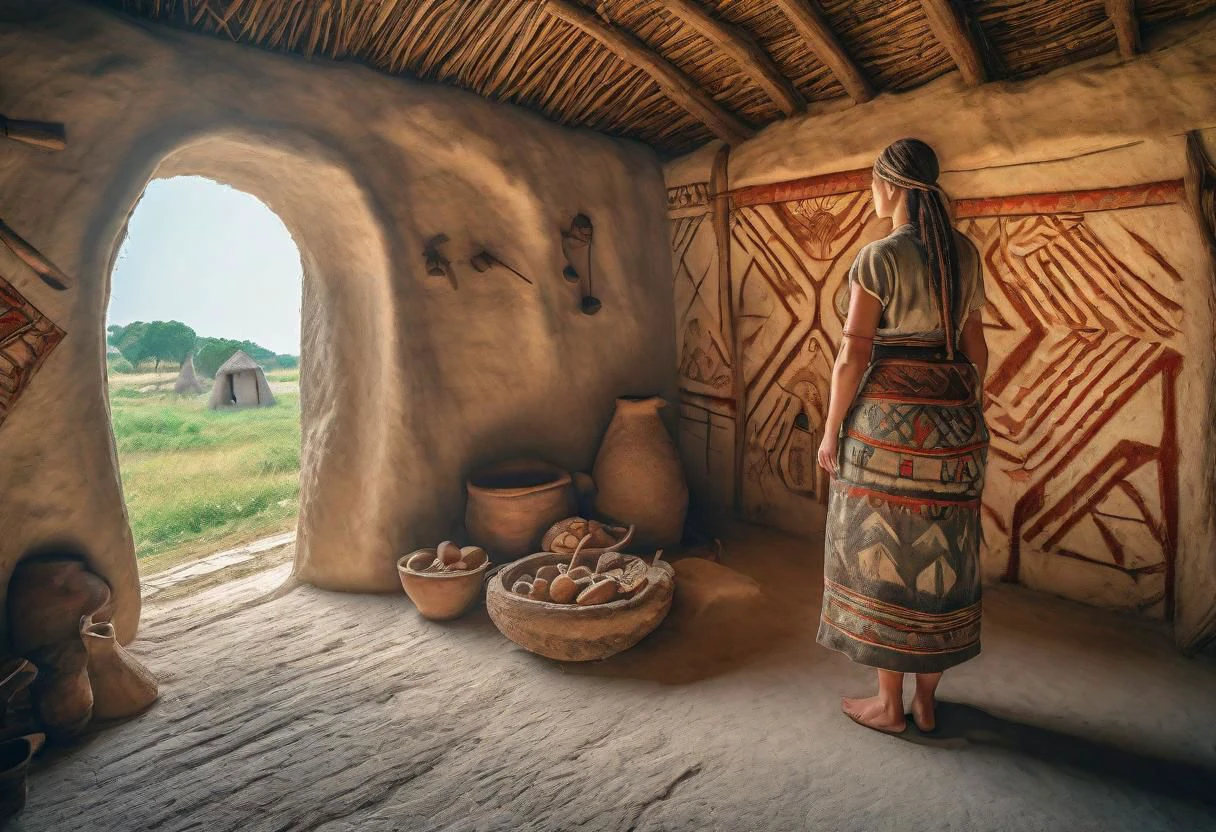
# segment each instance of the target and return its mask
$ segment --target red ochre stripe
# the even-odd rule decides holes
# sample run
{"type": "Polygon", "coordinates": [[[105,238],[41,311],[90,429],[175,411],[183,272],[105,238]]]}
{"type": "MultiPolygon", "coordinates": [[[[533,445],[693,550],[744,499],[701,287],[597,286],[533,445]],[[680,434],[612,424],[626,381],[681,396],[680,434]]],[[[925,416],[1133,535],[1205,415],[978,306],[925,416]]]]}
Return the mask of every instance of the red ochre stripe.
{"type": "Polygon", "coordinates": [[[958,646],[936,648],[922,648],[902,647],[868,639],[843,627],[824,616],[822,620],[829,626],[846,636],[864,644],[891,651],[914,655],[934,655],[957,652],[968,649],[978,642],[978,638],[958,646]]]}
{"type": "Polygon", "coordinates": [[[988,442],[982,441],[963,446],[952,448],[933,449],[915,448],[882,441],[864,434],[851,428],[847,433],[849,437],[881,449],[904,454],[931,457],[946,457],[954,455],[962,456],[983,448],[987,446],[988,442]]]}
{"type": "Polygon", "coordinates": [[[890,395],[863,391],[857,395],[857,400],[866,400],[890,402],[898,404],[922,404],[935,405],[943,407],[960,407],[972,404],[972,399],[948,399],[890,395]]]}
{"type": "Polygon", "coordinates": [[[885,612],[890,615],[911,621],[923,621],[927,623],[942,622],[959,617],[979,617],[981,606],[979,602],[959,610],[947,613],[929,613],[911,609],[865,596],[825,577],[824,582],[827,591],[837,594],[858,604],[872,608],[878,612],[885,612]]]}
{"type": "Polygon", "coordinates": [[[866,610],[855,606],[842,598],[829,596],[828,600],[830,604],[836,606],[846,613],[868,621],[876,625],[903,632],[929,636],[936,636],[965,629],[975,625],[980,619],[978,614],[965,619],[949,622],[941,622],[934,625],[924,624],[900,623],[885,617],[877,617],[866,610]]]}
{"type": "Polygon", "coordinates": [[[851,497],[874,497],[894,504],[916,508],[930,506],[968,508],[978,511],[982,500],[978,498],[960,501],[915,497],[899,496],[859,486],[842,483],[847,495],[851,497]]]}

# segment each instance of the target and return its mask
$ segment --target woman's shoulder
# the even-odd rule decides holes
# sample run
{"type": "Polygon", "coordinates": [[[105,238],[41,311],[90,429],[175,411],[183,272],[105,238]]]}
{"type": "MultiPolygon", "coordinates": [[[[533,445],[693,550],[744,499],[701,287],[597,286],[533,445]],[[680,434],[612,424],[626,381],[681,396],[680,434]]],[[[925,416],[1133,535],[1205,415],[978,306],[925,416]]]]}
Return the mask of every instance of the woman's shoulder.
{"type": "Polygon", "coordinates": [[[897,257],[900,252],[909,247],[915,248],[916,244],[915,234],[910,231],[911,226],[904,226],[879,239],[870,242],[862,246],[858,253],[858,259],[889,259],[897,257]]]}

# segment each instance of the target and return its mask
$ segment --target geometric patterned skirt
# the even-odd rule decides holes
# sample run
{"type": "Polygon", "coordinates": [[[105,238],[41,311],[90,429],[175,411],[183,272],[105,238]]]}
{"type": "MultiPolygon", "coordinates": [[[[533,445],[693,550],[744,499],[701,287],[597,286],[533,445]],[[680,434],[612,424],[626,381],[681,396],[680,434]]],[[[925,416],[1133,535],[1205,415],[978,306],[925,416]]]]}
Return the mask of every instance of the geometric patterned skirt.
{"type": "Polygon", "coordinates": [[[818,642],[867,666],[909,673],[937,673],[973,657],[980,652],[981,589],[979,559],[981,538],[980,507],[989,437],[983,417],[975,368],[964,357],[950,363],[933,349],[879,346],[842,428],[838,476],[831,483],[825,543],[825,584],[818,642]]]}

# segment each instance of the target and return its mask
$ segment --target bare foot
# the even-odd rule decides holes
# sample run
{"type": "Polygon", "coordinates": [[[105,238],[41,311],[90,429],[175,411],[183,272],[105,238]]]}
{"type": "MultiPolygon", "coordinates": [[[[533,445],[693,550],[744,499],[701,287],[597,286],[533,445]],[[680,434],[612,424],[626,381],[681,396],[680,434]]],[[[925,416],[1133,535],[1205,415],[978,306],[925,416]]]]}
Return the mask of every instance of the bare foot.
{"type": "Polygon", "coordinates": [[[903,732],[906,727],[906,720],[901,703],[893,701],[886,702],[879,695],[865,698],[842,697],[842,710],[851,719],[861,725],[881,732],[895,734],[903,732]]]}
{"type": "Polygon", "coordinates": [[[924,733],[930,733],[936,729],[935,712],[935,701],[932,696],[926,697],[918,695],[913,698],[911,706],[913,721],[918,730],[924,733]]]}

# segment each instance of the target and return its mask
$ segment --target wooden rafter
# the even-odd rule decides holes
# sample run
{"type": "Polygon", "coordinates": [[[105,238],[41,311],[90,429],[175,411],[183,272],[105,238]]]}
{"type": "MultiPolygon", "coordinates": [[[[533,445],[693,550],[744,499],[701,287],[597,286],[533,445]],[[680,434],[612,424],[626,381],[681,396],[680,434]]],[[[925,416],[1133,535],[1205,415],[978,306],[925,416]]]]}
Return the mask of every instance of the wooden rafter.
{"type": "Polygon", "coordinates": [[[773,4],[780,9],[795,27],[812,52],[826,65],[850,97],[858,103],[870,100],[874,94],[873,88],[841,45],[835,34],[808,0],[773,0],[773,4]]]}
{"type": "Polygon", "coordinates": [[[979,51],[965,24],[952,0],[921,0],[921,6],[931,30],[938,41],[947,51],[958,68],[965,83],[974,86],[984,83],[986,79],[985,67],[979,51]]]}
{"type": "Polygon", "coordinates": [[[1105,6],[1106,12],[1114,27],[1120,55],[1125,58],[1131,58],[1140,51],[1140,40],[1139,27],[1134,0],[1105,0],[1105,6]]]}
{"type": "Polygon", "coordinates": [[[549,14],[575,27],[596,40],[623,60],[647,73],[659,86],[668,97],[698,119],[716,135],[729,144],[736,144],[752,135],[754,130],[720,105],[702,88],[675,66],[652,50],[632,34],[605,22],[586,8],[570,0],[541,0],[549,14]]]}
{"type": "Polygon", "coordinates": [[[662,5],[730,57],[760,86],[779,109],[788,117],[805,109],[805,102],[790,80],[784,76],[771,57],[747,32],[712,16],[694,0],[662,0],[662,5]]]}

